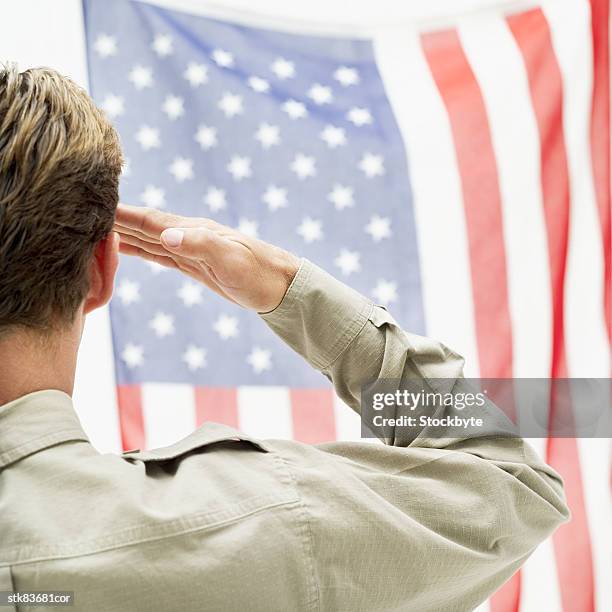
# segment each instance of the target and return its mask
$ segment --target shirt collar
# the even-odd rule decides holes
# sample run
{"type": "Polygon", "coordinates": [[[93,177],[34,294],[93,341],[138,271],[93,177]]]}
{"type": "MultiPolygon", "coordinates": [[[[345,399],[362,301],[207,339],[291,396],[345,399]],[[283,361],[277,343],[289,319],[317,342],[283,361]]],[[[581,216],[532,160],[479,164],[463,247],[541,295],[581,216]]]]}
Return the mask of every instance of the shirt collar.
{"type": "Polygon", "coordinates": [[[0,470],[27,456],[63,442],[79,440],[88,441],[73,406],[70,396],[60,390],[45,390],[32,393],[0,406],[0,470]]]}

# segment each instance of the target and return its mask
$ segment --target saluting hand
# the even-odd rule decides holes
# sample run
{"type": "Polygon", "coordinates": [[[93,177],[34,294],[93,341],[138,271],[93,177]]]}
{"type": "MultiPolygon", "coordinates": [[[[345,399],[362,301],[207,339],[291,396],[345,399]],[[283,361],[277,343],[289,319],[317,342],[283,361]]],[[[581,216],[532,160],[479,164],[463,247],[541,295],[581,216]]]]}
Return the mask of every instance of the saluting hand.
{"type": "Polygon", "coordinates": [[[178,269],[204,284],[222,296],[244,307],[253,309],[259,312],[270,312],[280,303],[299,267],[299,259],[290,253],[260,240],[252,238],[209,219],[184,217],[151,209],[120,204],[117,210],[114,230],[120,235],[120,251],[125,254],[139,256],[167,267],[178,269]]]}

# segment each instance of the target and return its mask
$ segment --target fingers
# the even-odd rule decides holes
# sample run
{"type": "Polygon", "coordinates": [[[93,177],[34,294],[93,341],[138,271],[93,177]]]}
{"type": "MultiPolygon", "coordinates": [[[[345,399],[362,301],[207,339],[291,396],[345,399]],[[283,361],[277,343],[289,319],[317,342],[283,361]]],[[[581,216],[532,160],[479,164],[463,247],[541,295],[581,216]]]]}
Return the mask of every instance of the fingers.
{"type": "Polygon", "coordinates": [[[200,227],[193,228],[185,227],[174,227],[163,230],[160,237],[161,244],[167,251],[186,257],[204,261],[214,269],[215,263],[228,254],[231,249],[231,242],[211,229],[200,227]]]}
{"type": "Polygon", "coordinates": [[[151,253],[134,245],[127,244],[122,241],[120,244],[120,252],[127,255],[136,256],[140,257],[145,260],[154,262],[166,267],[174,269],[178,269],[178,265],[172,258],[151,253]]]}

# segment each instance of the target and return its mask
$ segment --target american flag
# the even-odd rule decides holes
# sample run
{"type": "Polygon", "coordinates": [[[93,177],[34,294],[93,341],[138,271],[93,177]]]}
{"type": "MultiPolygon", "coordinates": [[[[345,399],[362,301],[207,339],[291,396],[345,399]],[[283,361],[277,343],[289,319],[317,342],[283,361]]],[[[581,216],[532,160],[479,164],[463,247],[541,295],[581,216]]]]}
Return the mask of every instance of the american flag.
{"type": "MultiPolygon", "coordinates": [[[[122,0],[84,0],[90,91],[119,130],[127,161],[121,187],[122,200],[193,216],[207,216],[307,257],[391,311],[404,328],[442,340],[467,358],[466,375],[490,378],[610,375],[610,195],[608,6],[606,2],[499,2],[465,14],[432,14],[429,18],[356,32],[344,27],[333,33],[299,21],[251,24],[248,18],[212,19],[203,6],[195,15],[152,3],[122,0]]],[[[359,438],[359,420],[335,397],[327,381],[273,336],[258,317],[211,295],[195,283],[158,266],[127,259],[122,262],[111,315],[122,441],[125,448],[163,446],[187,434],[205,420],[225,422],[257,436],[294,438],[308,443],[359,438]]],[[[573,517],[482,609],[587,611],[612,607],[612,536],[607,492],[609,458],[589,451],[589,440],[553,439],[533,441],[564,478],[573,517]]]]}

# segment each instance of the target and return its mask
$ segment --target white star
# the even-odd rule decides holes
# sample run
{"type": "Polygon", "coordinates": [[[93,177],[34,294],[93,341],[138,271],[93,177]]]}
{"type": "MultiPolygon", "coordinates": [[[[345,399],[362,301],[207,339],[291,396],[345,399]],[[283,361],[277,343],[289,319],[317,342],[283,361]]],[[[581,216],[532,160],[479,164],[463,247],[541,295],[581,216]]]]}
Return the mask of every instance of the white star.
{"type": "Polygon", "coordinates": [[[144,362],[144,351],[142,346],[133,344],[134,343],[128,343],[125,347],[121,355],[127,366],[131,369],[140,365],[144,362]]]}
{"type": "Polygon", "coordinates": [[[328,195],[328,200],[333,203],[337,210],[342,210],[346,208],[351,207],[354,205],[353,189],[339,184],[335,184],[332,190],[328,195]]]}
{"type": "Polygon", "coordinates": [[[329,148],[336,148],[337,146],[346,144],[346,138],[345,131],[341,128],[336,127],[328,124],[320,134],[320,138],[325,141],[329,148]]]}
{"type": "Polygon", "coordinates": [[[316,175],[315,161],[314,157],[308,156],[298,153],[294,159],[290,166],[291,170],[302,180],[308,177],[312,177],[316,175]]]}
{"type": "Polygon", "coordinates": [[[194,175],[193,170],[193,160],[186,158],[176,157],[169,167],[169,170],[177,182],[183,182],[187,180],[193,179],[194,175]]]}
{"type": "Polygon", "coordinates": [[[197,132],[195,136],[195,140],[199,143],[202,149],[208,150],[218,144],[217,137],[217,133],[216,128],[204,125],[200,125],[197,132]]]}
{"type": "Polygon", "coordinates": [[[101,107],[108,116],[112,119],[124,113],[124,101],[122,97],[111,94],[106,96],[101,105],[101,107]]]}
{"type": "Polygon", "coordinates": [[[271,125],[267,123],[261,123],[258,130],[255,135],[255,137],[260,143],[263,148],[267,149],[274,145],[278,145],[280,143],[279,130],[278,126],[271,125]]]}
{"type": "Polygon", "coordinates": [[[218,318],[212,327],[222,339],[225,340],[236,337],[239,333],[238,326],[238,318],[222,314],[218,318]]]}
{"type": "Polygon", "coordinates": [[[225,92],[218,104],[218,108],[229,118],[242,114],[244,112],[242,98],[241,96],[225,92]]]}
{"type": "Polygon", "coordinates": [[[174,317],[163,312],[158,312],[155,316],[149,323],[150,327],[159,338],[165,337],[174,333],[175,329],[174,326],[174,317]]]}
{"type": "Polygon", "coordinates": [[[289,78],[295,77],[295,67],[293,63],[283,58],[277,58],[272,64],[270,68],[279,79],[283,80],[289,78]]]}
{"type": "Polygon", "coordinates": [[[238,231],[244,234],[253,238],[256,238],[258,233],[258,225],[256,221],[251,220],[244,218],[240,218],[239,221],[238,228],[237,226],[238,231]]]}
{"type": "Polygon", "coordinates": [[[305,217],[296,232],[300,234],[306,243],[310,243],[314,241],[322,239],[323,235],[322,230],[322,225],[321,221],[313,219],[309,217],[305,217]]]}
{"type": "Polygon", "coordinates": [[[338,81],[341,85],[347,87],[359,83],[360,79],[358,71],[356,69],[345,66],[340,66],[334,73],[334,79],[338,81]]]}
{"type": "Polygon", "coordinates": [[[360,271],[360,257],[359,253],[345,249],[342,249],[339,255],[334,261],[335,265],[339,267],[342,273],[347,276],[354,272],[360,271]]]}
{"type": "Polygon", "coordinates": [[[318,105],[329,104],[333,99],[332,92],[330,88],[317,83],[318,84],[313,85],[308,92],[308,96],[318,105]]]}
{"type": "Polygon", "coordinates": [[[372,294],[380,305],[386,306],[390,303],[397,300],[397,283],[387,281],[380,279],[372,293],[372,294]]]}
{"type": "Polygon", "coordinates": [[[266,370],[270,370],[272,366],[271,361],[271,351],[255,346],[247,358],[247,362],[252,366],[254,372],[258,374],[266,370]]]}
{"type": "Polygon", "coordinates": [[[274,211],[287,206],[287,190],[283,188],[280,188],[274,185],[270,185],[262,196],[262,200],[268,205],[269,210],[274,211]]]}
{"type": "Polygon", "coordinates": [[[153,208],[163,208],[165,204],[165,194],[164,190],[153,185],[147,185],[147,186],[140,196],[140,200],[147,206],[153,208]]]}
{"type": "Polygon", "coordinates": [[[173,47],[172,38],[168,35],[160,35],[162,34],[156,36],[152,44],[152,48],[156,54],[160,57],[165,57],[169,55],[173,52],[173,47]]]}
{"type": "Polygon", "coordinates": [[[117,288],[117,295],[124,306],[128,306],[139,301],[140,301],[140,286],[139,284],[128,279],[123,279],[117,288]]]}
{"type": "Polygon", "coordinates": [[[370,111],[365,108],[352,107],[349,111],[346,116],[348,120],[358,127],[368,124],[372,124],[372,117],[370,111]]]}
{"type": "Polygon", "coordinates": [[[371,178],[385,174],[385,170],[383,162],[383,157],[379,155],[375,155],[370,153],[365,153],[363,156],[358,166],[364,173],[367,178],[371,178]]]}
{"type": "Polygon", "coordinates": [[[255,91],[259,93],[264,93],[270,90],[270,86],[268,81],[260,77],[256,76],[251,76],[248,80],[248,85],[255,91]]]}
{"type": "Polygon", "coordinates": [[[184,78],[189,82],[192,87],[196,87],[205,83],[208,81],[208,76],[207,67],[203,64],[199,64],[192,62],[188,64],[187,68],[184,73],[184,78]]]}
{"type": "Polygon", "coordinates": [[[225,191],[214,187],[210,187],[204,197],[204,201],[206,205],[210,208],[212,212],[217,212],[227,206],[226,197],[225,191]]]}
{"type": "Polygon", "coordinates": [[[235,180],[238,181],[251,177],[252,173],[251,166],[251,159],[247,157],[233,156],[228,164],[226,168],[235,180]]]}
{"type": "Polygon", "coordinates": [[[203,290],[202,285],[191,282],[185,282],[177,293],[178,297],[182,300],[184,305],[189,308],[202,302],[202,296],[203,290]]]}
{"type": "Polygon", "coordinates": [[[159,130],[151,127],[147,125],[143,125],[138,131],[136,135],[136,138],[143,150],[149,150],[153,148],[158,148],[160,145],[160,141],[159,130]]]}
{"type": "Polygon", "coordinates": [[[129,72],[129,79],[138,90],[148,87],[152,86],[153,82],[153,78],[152,71],[150,68],[139,65],[137,65],[129,72]]]}
{"type": "Polygon", "coordinates": [[[307,110],[304,104],[292,99],[288,99],[282,106],[282,110],[288,114],[291,119],[297,119],[306,117],[308,114],[307,110]]]}
{"type": "Polygon", "coordinates": [[[100,34],[97,38],[94,44],[94,48],[100,57],[105,58],[117,54],[117,46],[116,39],[110,35],[104,34],[100,34]]]}
{"type": "Polygon", "coordinates": [[[200,347],[193,345],[189,345],[183,354],[182,359],[187,365],[190,371],[195,371],[203,368],[207,366],[206,354],[206,350],[200,347]]]}
{"type": "Polygon", "coordinates": [[[365,229],[365,231],[371,235],[372,239],[376,242],[388,237],[391,235],[390,220],[389,218],[373,215],[365,229]]]}
{"type": "Polygon", "coordinates": [[[183,99],[177,96],[170,95],[166,97],[166,98],[162,106],[162,109],[166,114],[170,120],[174,120],[184,114],[184,110],[183,99]]]}
{"type": "Polygon", "coordinates": [[[125,177],[129,177],[131,174],[131,161],[129,157],[125,157],[123,162],[122,169],[122,176],[125,177]]]}
{"type": "Polygon", "coordinates": [[[169,269],[164,266],[156,262],[152,261],[146,261],[145,263],[149,268],[151,272],[155,275],[158,275],[159,273],[167,271],[169,269]]]}
{"type": "Polygon", "coordinates": [[[212,53],[212,58],[218,66],[227,68],[234,65],[234,59],[233,54],[229,52],[222,49],[215,49],[212,53]]]}

